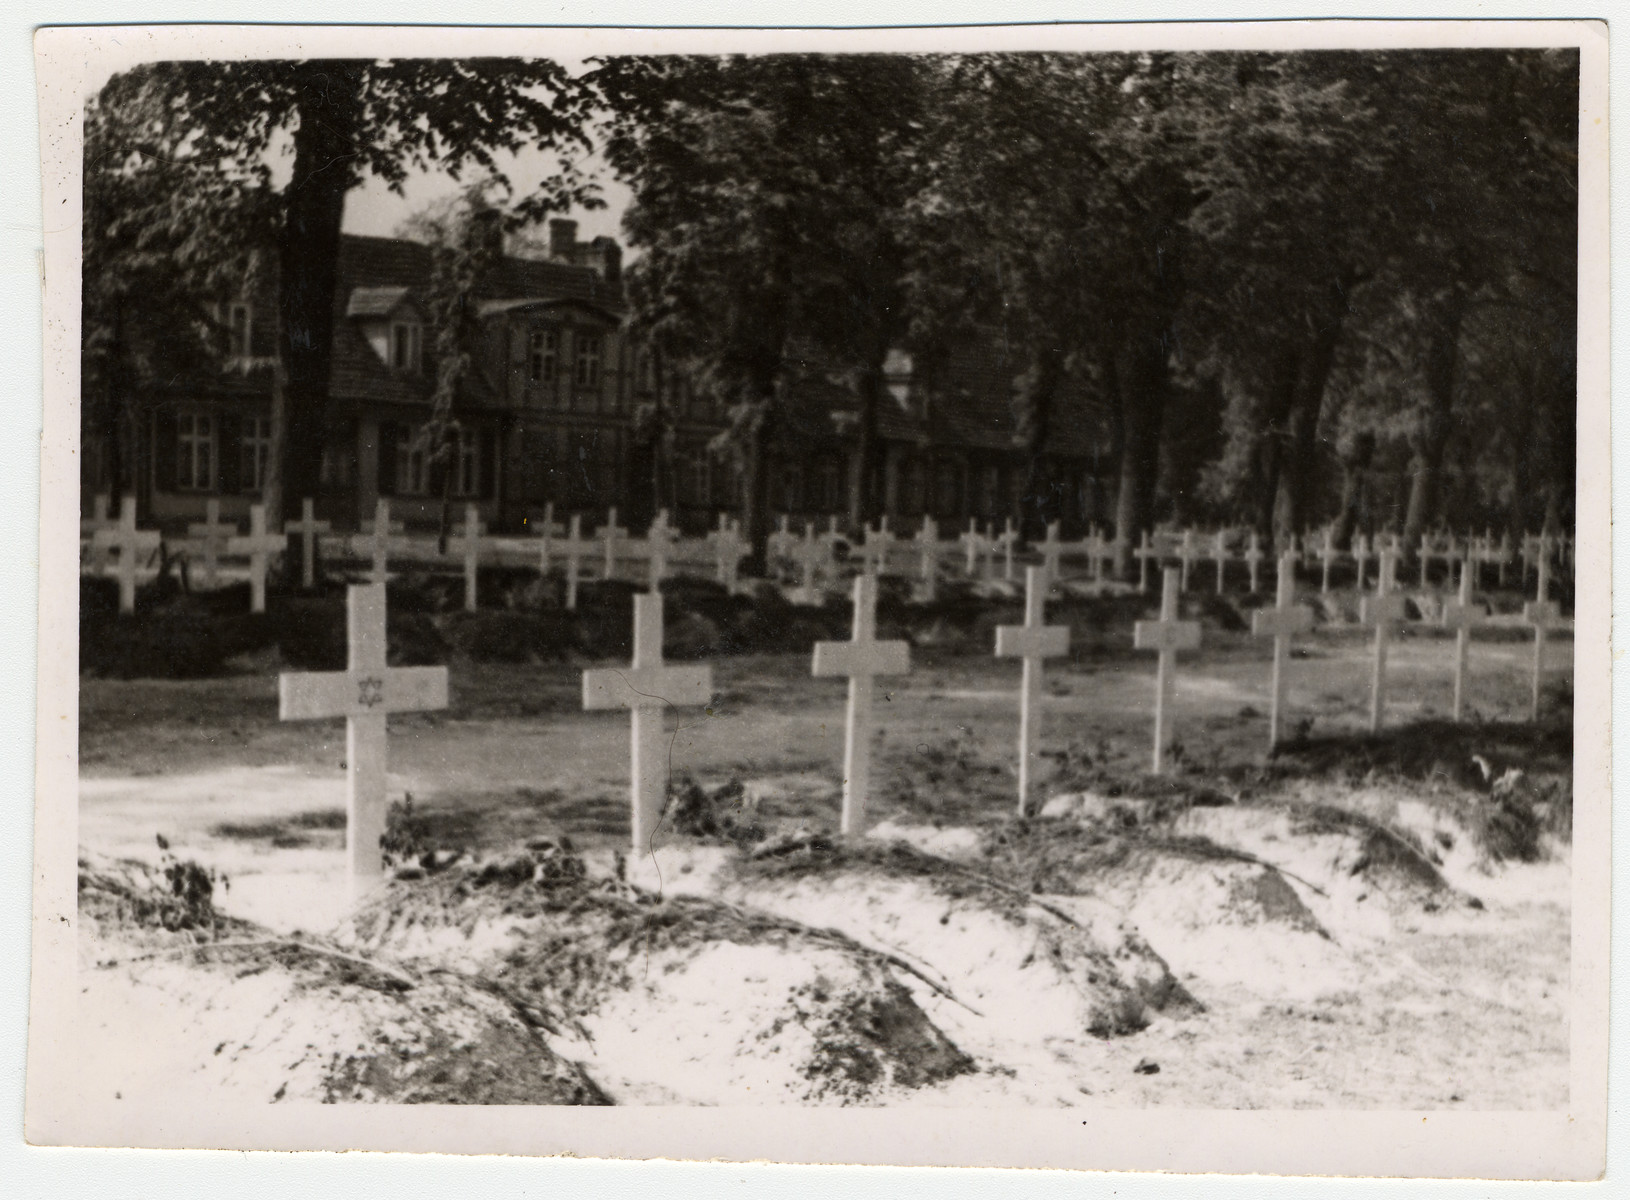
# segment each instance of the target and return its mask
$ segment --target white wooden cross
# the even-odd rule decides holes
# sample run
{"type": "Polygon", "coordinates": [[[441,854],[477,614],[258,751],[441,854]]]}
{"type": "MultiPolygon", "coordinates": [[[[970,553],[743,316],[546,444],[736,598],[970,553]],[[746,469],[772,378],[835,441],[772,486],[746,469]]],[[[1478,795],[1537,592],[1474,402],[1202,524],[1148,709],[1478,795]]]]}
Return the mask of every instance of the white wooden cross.
{"type": "Polygon", "coordinates": [[[740,560],[747,552],[747,548],[741,538],[734,521],[722,512],[718,515],[716,529],[707,535],[707,540],[713,545],[716,581],[728,588],[733,590],[737,582],[740,560]]]}
{"type": "Polygon", "coordinates": [[[92,540],[93,547],[105,550],[116,549],[120,555],[117,570],[120,593],[120,612],[134,613],[137,560],[139,555],[153,553],[161,544],[161,535],[156,531],[136,529],[136,497],[127,493],[121,500],[119,522],[111,528],[105,528],[96,532],[92,540]]]}
{"type": "Polygon", "coordinates": [[[871,717],[873,677],[906,674],[909,670],[909,647],[906,641],[876,641],[875,634],[876,577],[864,574],[855,577],[853,595],[853,635],[849,642],[816,642],[814,650],[812,669],[815,677],[847,676],[849,681],[845,731],[845,750],[841,833],[858,836],[864,828],[864,812],[869,790],[871,717]]]}
{"type": "Polygon", "coordinates": [[[1503,588],[1506,583],[1508,565],[1512,559],[1512,551],[1510,531],[1503,532],[1500,540],[1498,554],[1496,561],[1498,565],[1498,585],[1503,588]]]}
{"type": "Polygon", "coordinates": [[[793,603],[801,605],[816,605],[820,603],[818,584],[819,571],[828,564],[830,557],[829,545],[817,536],[812,523],[806,522],[804,537],[793,541],[790,556],[801,568],[801,582],[793,596],[793,603]]]}
{"type": "Polygon", "coordinates": [[[1148,574],[1150,561],[1160,559],[1160,551],[1156,548],[1150,531],[1146,529],[1142,532],[1140,546],[1132,553],[1139,561],[1139,593],[1147,593],[1148,587],[1148,574]]]}
{"type": "Polygon", "coordinates": [[[110,500],[109,494],[104,492],[94,495],[92,516],[80,518],[80,533],[91,548],[90,566],[99,573],[105,568],[105,553],[95,545],[95,536],[99,531],[116,529],[118,522],[108,516],[110,500]]]}
{"type": "Polygon", "coordinates": [[[1294,556],[1287,551],[1279,556],[1276,604],[1273,609],[1259,608],[1252,615],[1252,634],[1257,637],[1272,636],[1274,641],[1269,721],[1269,739],[1270,749],[1278,745],[1286,690],[1286,668],[1293,636],[1311,629],[1314,616],[1309,608],[1295,604],[1294,556]]]}
{"type": "Polygon", "coordinates": [[[400,544],[394,539],[406,529],[401,521],[392,521],[390,514],[391,504],[389,498],[379,497],[376,503],[375,517],[370,521],[362,522],[363,541],[368,544],[372,562],[371,575],[373,583],[383,583],[387,581],[389,551],[400,544]]]}
{"type": "Polygon", "coordinates": [[[226,546],[228,539],[237,535],[238,529],[236,522],[220,522],[220,499],[211,497],[206,502],[206,520],[201,523],[193,523],[188,526],[189,537],[202,541],[203,561],[202,581],[205,588],[214,588],[217,583],[220,551],[226,546]]]}
{"type": "Polygon", "coordinates": [[[1112,558],[1114,553],[1112,546],[1105,539],[1097,526],[1093,526],[1088,541],[1088,554],[1092,564],[1093,582],[1100,585],[1104,582],[1105,568],[1106,561],[1112,558]]]}
{"type": "Polygon", "coordinates": [[[1367,564],[1372,557],[1370,541],[1368,535],[1360,534],[1354,539],[1352,554],[1356,564],[1356,587],[1361,593],[1366,586],[1367,564]]]}
{"type": "Polygon", "coordinates": [[[1419,551],[1419,587],[1424,590],[1427,586],[1429,562],[1433,556],[1434,545],[1432,537],[1428,534],[1423,533],[1420,540],[1419,551]]]}
{"type": "Polygon", "coordinates": [[[1473,629],[1485,623],[1485,614],[1482,606],[1472,603],[1474,575],[1469,558],[1461,570],[1457,600],[1445,604],[1442,616],[1442,627],[1456,630],[1453,687],[1453,721],[1462,721],[1464,687],[1470,638],[1473,629]]]}
{"type": "Polygon", "coordinates": [[[655,592],[660,590],[662,582],[669,574],[669,563],[677,533],[669,523],[669,515],[667,509],[660,509],[648,528],[645,540],[649,562],[648,591],[655,592]]]}
{"type": "Polygon", "coordinates": [[[585,670],[583,674],[583,705],[588,710],[625,709],[630,711],[631,777],[631,843],[635,856],[652,853],[654,836],[662,814],[670,768],[670,743],[663,733],[663,710],[667,707],[695,707],[707,705],[712,697],[712,667],[701,664],[665,665],[662,656],[664,598],[656,592],[634,595],[634,634],[631,666],[585,670]]]}
{"type": "Polygon", "coordinates": [[[478,506],[472,503],[466,505],[463,520],[456,530],[462,555],[465,591],[464,596],[464,607],[467,612],[475,612],[478,608],[478,584],[480,553],[486,530],[485,522],[481,519],[478,506]]]}
{"type": "Polygon", "coordinates": [[[976,566],[984,539],[977,529],[976,518],[970,517],[968,530],[957,539],[964,545],[965,555],[965,573],[968,578],[974,578],[976,571],[976,566]]]}
{"type": "Polygon", "coordinates": [[[1404,618],[1404,597],[1395,590],[1395,574],[1398,555],[1397,550],[1390,545],[1379,554],[1379,572],[1376,593],[1361,600],[1361,622],[1375,628],[1370,713],[1370,733],[1379,733],[1383,720],[1385,703],[1387,652],[1393,626],[1404,618]]]}
{"type": "Polygon", "coordinates": [[[1048,582],[1045,568],[1026,567],[1026,595],[1024,624],[1017,626],[997,626],[994,652],[1001,657],[1022,658],[1019,741],[1018,810],[1021,816],[1026,814],[1033,789],[1042,717],[1044,659],[1067,654],[1069,642],[1068,626],[1044,626],[1044,605],[1048,582]]]}
{"type": "Polygon", "coordinates": [[[996,544],[1001,547],[1004,559],[1003,579],[1007,581],[1013,581],[1015,577],[1014,565],[1014,555],[1018,534],[1011,517],[1006,519],[1003,532],[996,538],[996,544]]]}
{"type": "Polygon", "coordinates": [[[286,537],[281,531],[267,530],[264,505],[257,504],[250,507],[250,533],[246,536],[233,536],[228,543],[228,552],[235,555],[247,555],[250,561],[251,611],[257,613],[265,612],[266,582],[268,557],[280,555],[286,550],[286,537]]]}
{"type": "Polygon", "coordinates": [[[1534,643],[1531,691],[1531,720],[1537,721],[1539,717],[1544,648],[1549,630],[1565,626],[1558,604],[1548,598],[1549,582],[1549,553],[1542,552],[1538,560],[1538,583],[1535,600],[1524,604],[1524,621],[1534,629],[1534,643]]]}
{"type": "Polygon", "coordinates": [[[449,700],[446,667],[391,668],[387,666],[386,591],[383,583],[349,586],[347,597],[348,668],[342,672],[284,673],[279,676],[279,714],[281,721],[346,717],[347,823],[346,845],[353,895],[362,892],[382,874],[381,837],[386,829],[387,721],[389,714],[446,709],[449,700]]]}
{"type": "Polygon", "coordinates": [[[1244,556],[1248,566],[1250,589],[1252,595],[1258,594],[1260,579],[1260,564],[1265,556],[1260,544],[1259,534],[1253,529],[1249,536],[1249,543],[1248,548],[1244,556]]]}
{"type": "Polygon", "coordinates": [[[1198,649],[1201,639],[1201,629],[1197,622],[1178,620],[1178,607],[1181,588],[1181,573],[1179,568],[1166,568],[1163,573],[1163,586],[1160,616],[1157,621],[1137,621],[1134,627],[1134,648],[1158,651],[1154,729],[1153,772],[1163,772],[1165,753],[1171,741],[1170,712],[1175,681],[1177,651],[1198,649]]]}
{"type": "Polygon", "coordinates": [[[880,575],[887,573],[889,552],[895,538],[888,528],[888,519],[886,515],[880,518],[876,528],[866,527],[864,531],[863,556],[863,569],[880,575]]]}
{"type": "Polygon", "coordinates": [[[1331,564],[1339,557],[1339,552],[1336,548],[1333,527],[1327,526],[1324,531],[1322,548],[1319,553],[1322,563],[1321,594],[1328,594],[1330,587],[1331,564]]]}
{"type": "Polygon", "coordinates": [[[1224,595],[1225,573],[1225,565],[1229,556],[1228,539],[1228,534],[1226,530],[1219,530],[1214,537],[1211,556],[1214,560],[1216,565],[1216,595],[1224,595]]]}
{"type": "Polygon", "coordinates": [[[790,531],[790,517],[783,512],[777,518],[777,528],[767,536],[767,554],[771,559],[789,557],[794,538],[790,531]]]}
{"type": "Polygon", "coordinates": [[[314,500],[308,497],[302,500],[302,515],[300,521],[285,524],[285,534],[298,534],[302,542],[302,587],[308,591],[314,588],[317,541],[319,535],[331,532],[331,521],[319,521],[314,518],[314,500]]]}
{"type": "Polygon", "coordinates": [[[1183,533],[1178,553],[1181,565],[1180,586],[1182,592],[1187,593],[1189,585],[1190,568],[1198,553],[1192,529],[1186,529],[1183,533]]]}
{"type": "Polygon", "coordinates": [[[917,546],[919,557],[920,600],[931,604],[936,599],[939,549],[937,525],[932,515],[925,515],[922,525],[913,540],[917,546]]]}
{"type": "Polygon", "coordinates": [[[604,579],[609,580],[615,578],[617,555],[617,543],[627,538],[628,530],[617,524],[617,509],[612,507],[608,509],[607,522],[599,532],[604,548],[604,579]]]}
{"type": "Polygon", "coordinates": [[[1059,538],[1060,523],[1055,520],[1047,524],[1045,538],[1039,545],[1046,582],[1049,586],[1058,581],[1061,573],[1060,565],[1063,545],[1059,538]]]}
{"type": "Polygon", "coordinates": [[[572,611],[576,609],[581,565],[586,552],[592,549],[595,543],[581,536],[581,515],[575,513],[570,517],[568,535],[563,544],[565,562],[566,608],[572,611]]]}

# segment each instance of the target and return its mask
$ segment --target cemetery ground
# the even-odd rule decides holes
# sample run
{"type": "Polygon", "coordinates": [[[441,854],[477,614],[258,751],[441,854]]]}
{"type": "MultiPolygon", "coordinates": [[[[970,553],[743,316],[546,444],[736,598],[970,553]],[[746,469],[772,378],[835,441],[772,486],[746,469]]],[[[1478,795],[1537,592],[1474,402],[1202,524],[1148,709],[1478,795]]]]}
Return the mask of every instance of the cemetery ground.
{"type": "MultiPolygon", "coordinates": [[[[818,610],[677,579],[667,586],[667,657],[711,662],[716,693],[707,709],[670,711],[671,804],[649,855],[628,861],[628,716],[582,710],[582,668],[628,660],[630,588],[586,585],[575,618],[550,608],[458,614],[425,588],[392,586],[391,662],[448,662],[451,707],[391,719],[392,879],[350,912],[345,878],[343,722],[279,723],[277,671],[339,666],[345,652],[342,594],[212,615],[178,601],[119,619],[92,597],[83,603],[80,717],[81,1029],[93,1086],[136,1104],[217,1088],[264,1100],[1113,1107],[1547,1108],[1567,1103],[1572,641],[1552,637],[1542,721],[1527,722],[1531,635],[1518,624],[1519,591],[1491,594],[1496,620],[1473,640],[1467,722],[1449,723],[1452,636],[1411,622],[1392,648],[1386,729],[1366,733],[1370,646],[1353,590],[1302,588],[1320,621],[1290,660],[1286,745],[1270,757],[1265,743],[1269,647],[1248,634],[1251,598],[1186,595],[1183,614],[1204,623],[1203,649],[1181,658],[1169,773],[1148,775],[1154,662],[1132,648],[1132,621],[1155,613],[1159,595],[1069,596],[1048,603],[1047,620],[1072,627],[1070,655],[1047,662],[1038,812],[1016,815],[1017,662],[991,657],[995,626],[1019,621],[1023,602],[998,583],[950,590],[932,607],[884,594],[877,635],[911,640],[912,673],[878,680],[867,838],[839,839],[845,680],[810,678],[810,643],[848,635],[849,606],[836,596],[818,610]]],[[[1438,593],[1408,589],[1415,615],[1430,616],[1438,593]]]]}

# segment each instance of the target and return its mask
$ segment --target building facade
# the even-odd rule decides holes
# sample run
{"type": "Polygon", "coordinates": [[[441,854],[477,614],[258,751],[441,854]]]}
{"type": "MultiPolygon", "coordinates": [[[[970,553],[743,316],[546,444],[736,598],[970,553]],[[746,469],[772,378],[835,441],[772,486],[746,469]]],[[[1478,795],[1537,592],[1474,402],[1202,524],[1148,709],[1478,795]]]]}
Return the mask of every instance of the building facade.
{"type": "MultiPolygon", "coordinates": [[[[480,351],[457,397],[458,442],[446,465],[431,464],[417,435],[430,416],[435,375],[424,293],[432,272],[429,247],[402,239],[345,236],[340,249],[328,425],[317,514],[346,530],[372,515],[377,497],[391,498],[393,516],[416,528],[437,523],[444,488],[458,506],[474,502],[493,529],[519,529],[552,506],[557,518],[576,511],[593,527],[611,506],[636,529],[661,505],[696,533],[739,501],[734,469],[709,449],[726,422],[718,401],[680,386],[660,389],[656,362],[624,330],[620,247],[609,237],[579,243],[574,221],[555,220],[546,251],[504,255],[476,288],[482,329],[480,351]],[[659,449],[643,431],[657,405],[665,406],[669,435],[659,449]]],[[[908,356],[890,355],[875,488],[901,531],[931,514],[944,526],[1014,515],[1028,471],[1017,442],[1010,394],[1016,369],[991,336],[955,349],[929,388],[916,382],[908,356]]],[[[275,308],[266,295],[232,301],[217,314],[227,340],[219,371],[172,384],[149,395],[134,457],[139,502],[147,520],[171,530],[201,518],[211,498],[227,519],[243,519],[262,489],[270,447],[275,308]]],[[[856,415],[854,392],[828,379],[802,380],[782,420],[771,468],[771,508],[800,521],[845,512],[856,415]]],[[[1105,436],[1084,389],[1060,397],[1046,448],[1051,509],[1071,528],[1101,518],[1105,436]]],[[[86,497],[109,488],[104,457],[87,431],[82,484],[86,497]]]]}

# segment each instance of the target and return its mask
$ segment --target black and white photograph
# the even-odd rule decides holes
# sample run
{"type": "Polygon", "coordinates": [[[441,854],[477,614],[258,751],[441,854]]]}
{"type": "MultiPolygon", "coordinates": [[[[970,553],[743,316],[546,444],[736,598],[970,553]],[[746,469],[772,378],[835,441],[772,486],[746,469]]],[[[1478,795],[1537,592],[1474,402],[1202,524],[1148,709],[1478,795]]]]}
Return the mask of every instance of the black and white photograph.
{"type": "Polygon", "coordinates": [[[462,30],[74,30],[40,44],[42,102],[70,132],[47,146],[47,212],[74,213],[45,267],[50,318],[41,541],[39,891],[64,916],[37,939],[29,1136],[53,1144],[596,1153],[869,1162],[1593,1177],[1606,1131],[1607,699],[1607,627],[1605,26],[1402,22],[1354,29],[954,31],[807,36],[462,30]],[[1299,1131],[1252,1157],[1220,1135],[1272,1112],[1299,1131]],[[676,1114],[664,1132],[605,1140],[621,1109],[676,1114]],[[1164,1158],[1121,1128],[1176,1142],[1205,1114],[1214,1140],[1164,1158]]]}

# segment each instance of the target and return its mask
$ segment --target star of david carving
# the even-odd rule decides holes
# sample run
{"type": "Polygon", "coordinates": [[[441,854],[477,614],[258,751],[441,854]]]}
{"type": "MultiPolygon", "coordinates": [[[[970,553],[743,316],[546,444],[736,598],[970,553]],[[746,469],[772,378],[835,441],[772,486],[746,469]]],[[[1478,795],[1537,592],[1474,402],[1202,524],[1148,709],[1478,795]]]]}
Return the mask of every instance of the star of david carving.
{"type": "Polygon", "coordinates": [[[370,676],[362,678],[358,681],[359,690],[358,703],[365,708],[372,708],[383,703],[383,680],[378,677],[370,676]]]}

